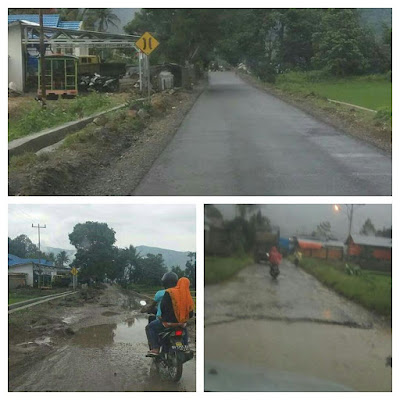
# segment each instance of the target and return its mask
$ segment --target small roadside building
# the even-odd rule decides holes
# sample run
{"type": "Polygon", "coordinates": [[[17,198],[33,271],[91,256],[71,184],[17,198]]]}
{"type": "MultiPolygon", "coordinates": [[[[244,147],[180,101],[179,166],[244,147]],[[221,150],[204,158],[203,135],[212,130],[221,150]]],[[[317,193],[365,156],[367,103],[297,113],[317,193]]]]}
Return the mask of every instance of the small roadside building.
{"type": "Polygon", "coordinates": [[[330,260],[342,260],[344,257],[344,245],[342,242],[334,240],[326,240],[326,241],[315,239],[305,238],[299,237],[295,237],[295,248],[301,252],[305,257],[310,257],[323,259],[330,260]]]}
{"type": "Polygon", "coordinates": [[[346,242],[348,249],[348,255],[351,256],[358,257],[366,254],[370,254],[374,259],[378,260],[387,261],[391,261],[392,255],[392,239],[388,238],[355,234],[350,234],[346,242]]]}
{"type": "Polygon", "coordinates": [[[42,284],[51,283],[54,277],[60,274],[62,275],[69,272],[71,270],[66,267],[56,267],[53,262],[43,259],[24,259],[8,253],[8,264],[9,288],[20,286],[36,286],[38,283],[38,278],[40,275],[40,280],[42,284]]]}

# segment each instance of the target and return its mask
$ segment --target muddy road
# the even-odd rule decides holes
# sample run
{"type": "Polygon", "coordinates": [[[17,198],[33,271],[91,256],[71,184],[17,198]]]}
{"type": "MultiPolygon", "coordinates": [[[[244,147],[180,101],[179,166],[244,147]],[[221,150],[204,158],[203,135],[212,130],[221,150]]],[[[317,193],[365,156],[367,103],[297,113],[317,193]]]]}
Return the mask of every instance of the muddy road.
{"type": "Polygon", "coordinates": [[[391,158],[382,151],[347,135],[273,96],[250,85],[230,71],[209,73],[209,84],[186,117],[175,136],[134,191],[134,195],[329,195],[391,195],[391,158]]]}
{"type": "Polygon", "coordinates": [[[219,285],[209,285],[205,287],[205,389],[216,390],[222,382],[233,382],[230,390],[237,385],[236,390],[246,390],[235,377],[248,373],[254,378],[260,372],[270,374],[270,381],[263,375],[254,385],[254,390],[306,391],[311,390],[333,390],[334,385],[340,385],[347,390],[364,391],[391,391],[391,368],[386,365],[386,358],[392,354],[392,340],[391,329],[387,322],[325,287],[318,281],[288,261],[283,259],[280,276],[277,281],[271,279],[267,265],[263,264],[252,265],[243,270],[234,279],[219,285]],[[278,388],[274,386],[278,380],[281,384],[278,388]]]}
{"type": "MultiPolygon", "coordinates": [[[[58,300],[9,315],[9,391],[195,391],[195,358],[184,365],[181,381],[177,383],[164,382],[156,378],[151,378],[149,373],[152,360],[145,357],[148,347],[144,328],[147,323],[145,315],[140,313],[140,298],[113,285],[102,290],[90,291],[88,295],[80,293],[61,300],[58,300]]],[[[195,349],[195,324],[191,323],[189,330],[191,348],[195,349]]]]}

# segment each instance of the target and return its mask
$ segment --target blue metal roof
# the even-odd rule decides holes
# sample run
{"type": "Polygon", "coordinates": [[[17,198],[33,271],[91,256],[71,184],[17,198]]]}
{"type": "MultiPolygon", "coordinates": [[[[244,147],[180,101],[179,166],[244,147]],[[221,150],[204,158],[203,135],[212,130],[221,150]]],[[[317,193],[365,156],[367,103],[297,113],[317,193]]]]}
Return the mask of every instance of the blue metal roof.
{"type": "Polygon", "coordinates": [[[44,259],[34,259],[28,258],[30,259],[24,259],[14,255],[10,254],[8,254],[8,264],[9,268],[11,266],[23,264],[32,263],[43,265],[43,266],[54,267],[54,263],[52,261],[48,261],[44,259]]]}
{"type": "MultiPolygon", "coordinates": [[[[60,14],[43,14],[43,25],[46,27],[61,28],[75,30],[80,30],[82,21],[60,21],[60,14]]],[[[39,14],[23,14],[21,15],[8,15],[8,23],[10,23],[23,20],[39,24],[39,14]]]]}
{"type": "MultiPolygon", "coordinates": [[[[21,15],[8,15],[8,23],[12,23],[11,22],[23,20],[39,24],[39,15],[37,14],[23,14],[21,15]]],[[[44,14],[43,17],[43,25],[46,27],[58,27],[60,16],[59,14],[44,14]]]]}
{"type": "Polygon", "coordinates": [[[81,26],[82,22],[80,21],[59,21],[58,27],[61,28],[73,30],[79,30],[81,26]]]}

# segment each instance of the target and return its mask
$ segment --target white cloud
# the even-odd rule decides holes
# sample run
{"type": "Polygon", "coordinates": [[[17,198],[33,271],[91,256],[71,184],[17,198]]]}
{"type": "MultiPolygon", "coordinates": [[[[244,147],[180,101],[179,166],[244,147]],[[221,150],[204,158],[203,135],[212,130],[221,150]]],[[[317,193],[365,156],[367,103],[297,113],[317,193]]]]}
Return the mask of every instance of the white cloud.
{"type": "Polygon", "coordinates": [[[128,205],[124,204],[116,205],[105,204],[83,205],[60,205],[56,204],[28,205],[9,205],[9,219],[8,235],[13,238],[21,234],[26,234],[33,242],[37,244],[37,229],[32,228],[32,224],[46,225],[46,229],[41,229],[41,242],[43,246],[58,247],[68,249],[74,249],[69,242],[68,235],[76,224],[91,221],[105,222],[116,231],[117,244],[118,247],[145,245],[181,251],[194,251],[196,247],[196,228],[195,224],[196,210],[194,205],[128,205]]]}

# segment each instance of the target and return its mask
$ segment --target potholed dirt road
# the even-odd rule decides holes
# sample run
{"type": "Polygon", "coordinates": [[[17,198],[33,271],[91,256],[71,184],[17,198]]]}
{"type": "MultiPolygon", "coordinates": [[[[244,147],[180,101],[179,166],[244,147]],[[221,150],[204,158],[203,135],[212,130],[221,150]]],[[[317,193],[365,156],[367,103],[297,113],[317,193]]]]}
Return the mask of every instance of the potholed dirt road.
{"type": "Polygon", "coordinates": [[[273,281],[265,264],[252,265],[241,271],[234,279],[219,285],[209,285],[205,287],[205,390],[223,390],[225,385],[230,385],[225,390],[307,391],[342,390],[369,391],[391,391],[391,368],[386,365],[386,358],[392,354],[391,329],[380,319],[361,307],[343,298],[325,287],[313,277],[284,259],[281,268],[281,274],[277,281],[273,281]]]}
{"type": "Polygon", "coordinates": [[[17,332],[17,338],[10,343],[10,367],[9,390],[14,391],[195,391],[195,359],[184,364],[182,380],[176,384],[149,377],[151,359],[145,357],[147,350],[147,341],[144,329],[147,322],[146,317],[139,312],[139,298],[121,291],[116,285],[107,287],[98,297],[83,302],[78,298],[68,297],[72,300],[58,300],[50,306],[41,305],[39,309],[32,308],[29,313],[21,314],[15,313],[9,316],[10,330],[17,332]],[[25,318],[28,327],[33,327],[29,332],[22,332],[21,324],[25,318]],[[29,340],[23,340],[24,336],[29,336],[29,340]]]}
{"type": "Polygon", "coordinates": [[[209,86],[199,98],[184,120],[177,133],[132,194],[137,195],[391,195],[391,158],[383,152],[356,139],[350,137],[323,123],[294,107],[244,82],[232,72],[209,73],[209,86]]]}

